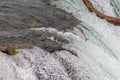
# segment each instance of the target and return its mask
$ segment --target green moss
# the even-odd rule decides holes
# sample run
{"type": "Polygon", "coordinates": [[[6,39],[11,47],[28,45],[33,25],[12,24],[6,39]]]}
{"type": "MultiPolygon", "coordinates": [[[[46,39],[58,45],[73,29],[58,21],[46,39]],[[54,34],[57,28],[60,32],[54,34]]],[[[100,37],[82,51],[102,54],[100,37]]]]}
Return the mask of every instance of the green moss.
{"type": "Polygon", "coordinates": [[[18,49],[14,46],[5,46],[7,47],[2,47],[1,46],[0,51],[9,55],[15,55],[19,53],[18,49]]]}
{"type": "Polygon", "coordinates": [[[18,49],[15,49],[10,51],[6,54],[8,54],[13,56],[19,53],[18,49]]]}

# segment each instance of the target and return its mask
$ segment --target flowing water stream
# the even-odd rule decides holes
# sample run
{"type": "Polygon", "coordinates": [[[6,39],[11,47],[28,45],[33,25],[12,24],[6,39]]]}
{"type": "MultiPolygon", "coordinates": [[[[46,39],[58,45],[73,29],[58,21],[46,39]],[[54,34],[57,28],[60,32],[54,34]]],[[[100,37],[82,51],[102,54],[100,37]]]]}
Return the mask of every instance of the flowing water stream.
{"type": "MultiPolygon", "coordinates": [[[[51,4],[56,4],[57,7],[62,9],[72,14],[79,20],[80,20],[80,23],[75,26],[82,28],[86,36],[89,40],[86,42],[83,37],[78,34],[74,31],[68,32],[62,32],[52,28],[43,28],[31,29],[37,31],[42,30],[46,30],[50,33],[52,33],[57,34],[62,36],[70,42],[70,43],[63,46],[66,50],[71,50],[76,53],[74,55],[69,52],[65,51],[60,51],[49,54],[49,52],[45,51],[41,48],[35,47],[32,49],[19,49],[20,53],[15,56],[9,56],[5,54],[1,53],[0,56],[0,61],[1,59],[0,66],[0,80],[120,80],[120,32],[120,28],[119,26],[115,26],[107,21],[96,16],[96,14],[94,13],[89,12],[82,0],[62,0],[54,2],[51,4]]],[[[119,4],[120,6],[120,0],[90,0],[96,9],[105,14],[110,16],[119,17],[120,9],[119,4]]],[[[48,37],[53,40],[55,39],[52,37],[48,37]]]]}
{"type": "MultiPolygon", "coordinates": [[[[96,64],[101,69],[100,71],[105,71],[103,72],[108,73],[108,75],[113,77],[114,79],[119,80],[120,80],[120,76],[119,78],[120,72],[120,36],[119,32],[120,30],[119,26],[115,26],[109,23],[103,19],[101,19],[94,14],[96,13],[93,13],[89,12],[83,3],[82,0],[61,0],[62,1],[58,2],[58,5],[56,6],[67,11],[73,14],[77,18],[81,21],[82,21],[78,26],[82,28],[85,32],[87,37],[88,37],[89,41],[87,43],[82,40],[78,38],[74,39],[70,45],[67,47],[75,49],[76,46],[79,57],[84,59],[87,62],[93,66],[90,67],[94,67],[92,64],[93,61],[95,66],[96,64]],[[87,57],[88,58],[84,58],[83,55],[86,55],[87,57]],[[74,48],[73,46],[74,44],[74,48]],[[89,60],[90,59],[92,60],[89,60]]],[[[120,1],[118,0],[90,0],[92,4],[93,4],[96,9],[105,14],[110,16],[114,16],[119,17],[119,5],[120,1]]],[[[95,72],[100,72],[98,71],[100,70],[94,71],[96,70],[92,71],[96,74],[98,74],[105,76],[105,74],[97,73],[95,72]]],[[[100,75],[96,75],[98,76],[100,75]]],[[[105,79],[107,80],[107,78],[105,79]]],[[[100,80],[102,80],[101,78],[100,80]]]]}

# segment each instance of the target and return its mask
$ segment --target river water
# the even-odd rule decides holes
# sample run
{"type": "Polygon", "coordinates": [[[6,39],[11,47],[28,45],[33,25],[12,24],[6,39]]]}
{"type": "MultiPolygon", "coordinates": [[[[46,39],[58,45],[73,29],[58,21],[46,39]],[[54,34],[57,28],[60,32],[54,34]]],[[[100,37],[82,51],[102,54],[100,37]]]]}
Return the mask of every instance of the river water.
{"type": "MultiPolygon", "coordinates": [[[[92,13],[88,11],[84,4],[82,0],[60,0],[62,1],[58,2],[57,7],[58,7],[67,11],[71,13],[77,18],[81,21],[82,21],[78,26],[82,28],[85,32],[85,33],[89,40],[88,42],[83,42],[85,41],[79,38],[74,39],[70,45],[68,46],[71,48],[76,49],[74,48],[75,46],[77,48],[76,52],[77,51],[79,55],[79,57],[83,58],[84,60],[90,64],[94,63],[94,66],[93,65],[91,66],[93,71],[93,73],[97,74],[97,76],[101,76],[100,75],[104,76],[107,74],[100,73],[96,73],[98,72],[105,71],[103,72],[108,73],[108,75],[113,77],[116,80],[120,80],[120,76],[119,78],[120,72],[120,33],[119,35],[120,30],[119,26],[115,26],[109,23],[103,19],[101,19],[94,14],[96,13],[92,13]],[[97,65],[96,67],[98,68],[99,66],[100,70],[94,70],[95,69],[95,65],[97,65]],[[83,57],[86,56],[87,58],[83,57]],[[74,45],[74,47],[72,46],[74,45]]],[[[120,0],[90,0],[94,7],[99,11],[107,15],[115,17],[119,17],[120,10],[119,4],[120,6],[120,0]]],[[[107,77],[106,80],[109,80],[107,77]]],[[[98,79],[101,80],[103,79],[98,79]]],[[[96,80],[98,80],[97,78],[96,80]]]]}
{"type": "MultiPolygon", "coordinates": [[[[54,2],[51,4],[56,4],[58,8],[60,8],[72,14],[78,19],[82,22],[75,26],[82,28],[86,36],[89,40],[86,42],[83,37],[78,34],[74,31],[68,32],[64,32],[58,31],[54,29],[48,28],[49,29],[43,28],[40,29],[41,30],[47,30],[51,33],[62,35],[65,38],[71,42],[63,47],[68,50],[71,50],[76,53],[77,57],[68,52],[64,51],[59,51],[52,54],[50,54],[42,49],[37,47],[35,47],[32,49],[20,49],[20,54],[19,54],[15,56],[9,56],[5,54],[1,53],[0,56],[1,61],[0,64],[0,80],[120,80],[120,36],[119,31],[120,33],[120,28],[119,26],[115,26],[107,21],[96,16],[96,14],[94,13],[89,12],[82,0],[62,0],[54,2]]],[[[115,17],[119,17],[120,9],[119,4],[120,6],[120,0],[90,0],[94,7],[101,12],[107,15],[115,17]]],[[[38,31],[39,29],[33,29],[38,31]]]]}

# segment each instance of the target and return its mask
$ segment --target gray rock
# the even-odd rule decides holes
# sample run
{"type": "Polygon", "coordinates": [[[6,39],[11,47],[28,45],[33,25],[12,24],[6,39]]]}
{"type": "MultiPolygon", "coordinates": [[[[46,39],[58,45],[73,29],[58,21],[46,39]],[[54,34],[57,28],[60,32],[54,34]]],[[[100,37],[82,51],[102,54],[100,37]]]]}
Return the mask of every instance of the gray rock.
{"type": "Polygon", "coordinates": [[[0,30],[1,34],[0,39],[0,48],[3,47],[5,47],[9,45],[13,45],[19,48],[30,48],[34,46],[37,46],[42,48],[48,51],[61,50],[64,43],[68,43],[70,41],[68,41],[61,36],[55,34],[47,33],[49,32],[37,31],[31,31],[28,29],[35,28],[43,28],[41,27],[50,28],[55,28],[55,29],[64,31],[69,30],[73,30],[73,28],[79,21],[72,15],[62,10],[57,8],[50,5],[45,5],[50,3],[50,0],[11,0],[13,1],[5,0],[0,0],[0,30]],[[47,38],[52,36],[59,41],[57,42],[49,39],[47,38]],[[4,33],[10,34],[5,36],[4,33]],[[19,45],[23,45],[21,47],[18,47],[18,44],[19,45]],[[3,35],[2,33],[3,31],[3,35]]]}

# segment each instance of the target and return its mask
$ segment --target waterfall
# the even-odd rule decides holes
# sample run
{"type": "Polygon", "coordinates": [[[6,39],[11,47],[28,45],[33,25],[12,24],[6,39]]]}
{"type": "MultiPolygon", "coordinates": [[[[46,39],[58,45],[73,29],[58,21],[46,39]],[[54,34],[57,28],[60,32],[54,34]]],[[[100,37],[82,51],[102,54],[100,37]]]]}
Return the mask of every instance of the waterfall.
{"type": "MultiPolygon", "coordinates": [[[[114,25],[107,22],[106,20],[102,19],[101,19],[94,14],[96,13],[93,13],[89,12],[83,3],[82,0],[63,0],[59,2],[58,1],[57,7],[58,7],[67,11],[73,14],[75,17],[81,21],[82,21],[78,26],[82,28],[85,32],[86,36],[90,39],[89,40],[87,43],[80,39],[81,38],[74,39],[70,45],[66,47],[71,48],[72,48],[76,50],[79,55],[79,57],[84,59],[87,62],[92,65],[92,70],[95,66],[95,65],[101,69],[104,73],[104,75],[103,73],[104,79],[106,78],[106,80],[110,80],[107,78],[109,77],[104,76],[105,75],[108,73],[108,75],[107,76],[112,76],[114,79],[119,80],[120,80],[120,76],[119,78],[120,72],[120,44],[119,46],[120,42],[119,30],[120,30],[119,26],[114,26],[114,25]],[[88,58],[83,58],[83,55],[86,55],[87,57],[88,58]],[[92,62],[94,62],[94,66],[93,67],[92,62]],[[76,48],[78,49],[75,49],[76,48]],[[92,60],[89,60],[90,59],[92,60]]],[[[119,18],[119,5],[120,1],[118,0],[98,0],[90,0],[92,4],[93,4],[95,8],[101,12],[110,16],[118,16],[119,18]]],[[[100,72],[99,71],[91,71],[98,74],[101,74],[96,72],[100,72]]],[[[99,79],[102,80],[103,80],[103,79],[99,79]]]]}
{"type": "MultiPolygon", "coordinates": [[[[14,56],[10,56],[1,52],[0,53],[0,61],[1,59],[0,66],[0,80],[120,80],[120,36],[119,31],[120,33],[120,27],[114,25],[110,23],[104,19],[102,19],[95,14],[96,13],[89,12],[83,1],[84,0],[58,0],[60,1],[56,1],[52,2],[52,4],[61,9],[62,9],[75,16],[80,22],[79,24],[75,26],[81,28],[84,32],[85,35],[88,39],[87,43],[83,37],[79,35],[76,31],[70,31],[62,32],[64,31],[59,31],[53,28],[40,28],[34,29],[32,28],[31,30],[36,31],[40,31],[41,30],[50,32],[48,33],[53,33],[59,35],[63,37],[69,41],[70,42],[62,47],[68,51],[64,51],[64,50],[54,52],[51,54],[45,50],[42,49],[36,46],[31,49],[19,49],[20,53],[14,56]],[[74,52],[73,55],[69,50],[74,52]]],[[[120,6],[120,0],[90,0],[90,1],[97,10],[106,15],[115,17],[119,17],[120,15],[120,9],[119,4],[120,6]]],[[[49,39],[54,40],[54,38],[53,37],[49,37],[49,39]]]]}

